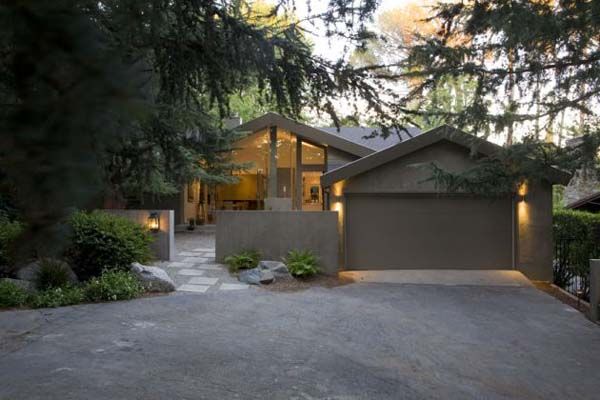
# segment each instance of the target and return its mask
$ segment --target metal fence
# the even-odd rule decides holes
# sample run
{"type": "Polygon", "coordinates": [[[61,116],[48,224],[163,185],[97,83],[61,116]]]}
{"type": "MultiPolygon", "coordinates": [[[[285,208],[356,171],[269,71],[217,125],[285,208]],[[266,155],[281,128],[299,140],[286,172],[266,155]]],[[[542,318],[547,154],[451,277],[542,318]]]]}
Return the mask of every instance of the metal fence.
{"type": "Polygon", "coordinates": [[[599,246],[590,247],[584,246],[581,240],[571,237],[555,237],[554,250],[553,279],[555,284],[582,300],[589,301],[590,291],[590,286],[589,259],[598,254],[599,246]]]}

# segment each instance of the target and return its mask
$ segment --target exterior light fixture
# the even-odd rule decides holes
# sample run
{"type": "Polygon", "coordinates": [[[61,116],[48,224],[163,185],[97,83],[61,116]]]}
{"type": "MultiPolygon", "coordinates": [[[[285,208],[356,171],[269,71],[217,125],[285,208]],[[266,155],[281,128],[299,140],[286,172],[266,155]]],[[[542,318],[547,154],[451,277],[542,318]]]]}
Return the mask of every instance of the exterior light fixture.
{"type": "Polygon", "coordinates": [[[524,181],[518,185],[518,191],[517,189],[518,198],[520,202],[524,202],[526,198],[527,191],[528,191],[527,183],[528,182],[524,181]]]}
{"type": "Polygon", "coordinates": [[[157,212],[151,212],[148,217],[147,223],[148,229],[152,232],[158,232],[160,229],[160,222],[159,213],[157,212]]]}

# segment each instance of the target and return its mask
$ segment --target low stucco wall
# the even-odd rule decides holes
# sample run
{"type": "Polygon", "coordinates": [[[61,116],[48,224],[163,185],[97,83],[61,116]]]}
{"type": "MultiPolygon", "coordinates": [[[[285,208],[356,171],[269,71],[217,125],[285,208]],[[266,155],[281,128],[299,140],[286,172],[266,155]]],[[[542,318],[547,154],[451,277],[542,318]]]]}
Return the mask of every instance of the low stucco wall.
{"type": "Polygon", "coordinates": [[[154,237],[154,241],[151,245],[152,252],[157,259],[162,260],[172,260],[175,255],[175,246],[174,231],[175,225],[174,214],[174,210],[141,210],[119,209],[105,209],[101,211],[124,217],[145,226],[150,213],[155,212],[159,213],[160,223],[160,231],[150,234],[154,237]]]}
{"type": "Polygon", "coordinates": [[[226,257],[246,249],[254,249],[260,251],[263,259],[280,260],[292,249],[305,250],[311,250],[319,257],[322,271],[327,274],[336,274],[339,268],[338,254],[337,212],[326,211],[320,212],[286,211],[217,211],[216,216],[216,259],[221,262],[226,257]]]}

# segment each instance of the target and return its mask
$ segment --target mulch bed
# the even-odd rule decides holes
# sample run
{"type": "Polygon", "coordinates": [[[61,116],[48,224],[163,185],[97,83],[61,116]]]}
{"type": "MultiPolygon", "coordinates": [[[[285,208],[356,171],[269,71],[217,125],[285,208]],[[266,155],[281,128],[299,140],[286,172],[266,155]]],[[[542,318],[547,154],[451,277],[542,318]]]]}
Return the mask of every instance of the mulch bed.
{"type": "Polygon", "coordinates": [[[536,288],[554,297],[563,303],[568,305],[582,313],[587,316],[589,312],[589,306],[582,301],[578,301],[572,297],[566,294],[562,291],[556,287],[547,282],[533,282],[536,288]]]}
{"type": "Polygon", "coordinates": [[[306,290],[313,287],[320,287],[331,288],[346,285],[354,282],[350,279],[345,278],[340,278],[336,276],[329,276],[320,274],[311,277],[303,278],[295,278],[291,277],[285,278],[276,278],[275,282],[267,285],[260,285],[260,288],[270,291],[279,292],[292,292],[306,290]]]}

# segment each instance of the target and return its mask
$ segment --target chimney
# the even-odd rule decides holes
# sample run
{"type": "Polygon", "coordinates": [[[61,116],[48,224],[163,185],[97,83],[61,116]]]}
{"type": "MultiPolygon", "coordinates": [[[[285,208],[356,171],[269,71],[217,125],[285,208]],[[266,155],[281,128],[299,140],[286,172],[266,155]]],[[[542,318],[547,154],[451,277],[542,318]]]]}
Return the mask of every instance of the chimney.
{"type": "Polygon", "coordinates": [[[223,121],[223,127],[227,129],[233,129],[241,125],[242,123],[242,118],[238,116],[230,116],[232,117],[225,118],[223,121]]]}

